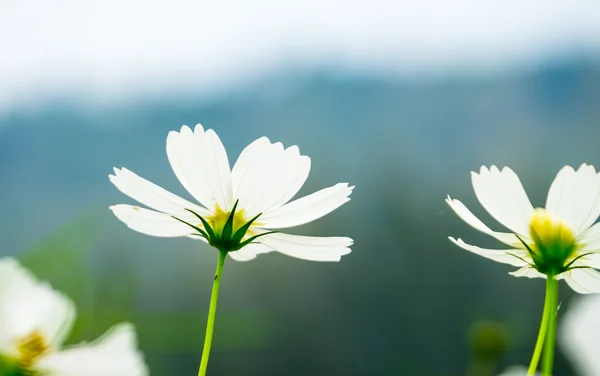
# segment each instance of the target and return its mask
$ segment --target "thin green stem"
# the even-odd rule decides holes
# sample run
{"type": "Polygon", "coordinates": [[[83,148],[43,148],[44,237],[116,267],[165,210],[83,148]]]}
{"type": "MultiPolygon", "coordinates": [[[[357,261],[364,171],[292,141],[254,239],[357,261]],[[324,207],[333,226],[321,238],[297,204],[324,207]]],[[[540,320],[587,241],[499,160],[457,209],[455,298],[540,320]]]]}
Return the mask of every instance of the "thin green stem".
{"type": "Polygon", "coordinates": [[[219,258],[215,273],[209,309],[205,338],[202,355],[198,376],[204,376],[206,375],[212,342],[217,305],[220,285],[221,276],[227,252],[219,251],[219,258]]]}
{"type": "Polygon", "coordinates": [[[548,324],[544,349],[543,372],[543,376],[552,376],[556,338],[557,313],[558,307],[558,281],[552,276],[548,276],[547,287],[547,295],[550,295],[551,300],[549,308],[548,319],[548,324]]]}
{"type": "Polygon", "coordinates": [[[544,345],[549,321],[550,307],[552,303],[551,284],[554,279],[550,277],[548,277],[546,285],[546,292],[543,313],[539,331],[535,346],[533,355],[529,366],[527,376],[534,376],[537,369],[544,345]]]}

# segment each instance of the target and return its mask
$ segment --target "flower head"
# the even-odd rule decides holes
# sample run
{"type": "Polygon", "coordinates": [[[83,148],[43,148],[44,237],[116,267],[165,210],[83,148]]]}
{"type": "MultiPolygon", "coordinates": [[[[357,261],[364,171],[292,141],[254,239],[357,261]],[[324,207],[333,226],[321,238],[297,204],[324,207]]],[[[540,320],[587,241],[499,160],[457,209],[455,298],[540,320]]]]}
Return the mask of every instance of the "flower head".
{"type": "Polygon", "coordinates": [[[131,324],[121,324],[114,327],[106,335],[94,342],[63,349],[62,346],[73,324],[75,316],[75,309],[71,301],[63,295],[52,289],[48,284],[39,282],[13,259],[0,259],[0,370],[9,369],[17,374],[57,376],[71,375],[136,376],[146,376],[148,372],[141,355],[136,349],[135,332],[131,324]]]}
{"type": "Polygon", "coordinates": [[[279,229],[293,227],[313,221],[329,213],[348,201],[353,188],[344,182],[290,202],[300,189],[308,176],[310,168],[310,158],[300,155],[298,147],[294,146],[284,149],[281,143],[272,143],[265,137],[257,139],[243,150],[232,169],[229,164],[228,156],[217,134],[212,129],[206,130],[198,124],[193,130],[184,125],[179,132],[171,131],[167,138],[167,156],[175,174],[185,188],[199,203],[194,203],[173,194],[144,179],[124,168],[116,169],[110,180],[121,191],[150,209],[129,205],[115,205],[110,208],[117,217],[134,230],[149,235],[167,237],[190,237],[203,240],[239,261],[253,260],[258,254],[276,251],[290,256],[313,261],[339,261],[342,256],[349,253],[352,239],[345,237],[309,237],[280,233],[279,229]]]}
{"type": "Polygon", "coordinates": [[[449,238],[457,245],[467,250],[496,261],[519,267],[512,275],[545,278],[549,276],[565,280],[572,289],[580,293],[600,293],[600,273],[594,269],[600,267],[600,224],[593,225],[600,214],[600,176],[592,166],[582,164],[577,171],[569,166],[562,167],[550,187],[545,207],[534,209],[528,198],[518,177],[510,168],[506,167],[501,170],[494,166],[490,168],[482,167],[479,173],[472,172],[472,181],[476,196],[487,211],[499,222],[510,230],[510,232],[497,232],[492,230],[482,222],[458,200],[448,197],[446,201],[459,217],[476,229],[489,235],[511,247],[503,250],[485,249],[466,243],[460,239],[449,238]]]}

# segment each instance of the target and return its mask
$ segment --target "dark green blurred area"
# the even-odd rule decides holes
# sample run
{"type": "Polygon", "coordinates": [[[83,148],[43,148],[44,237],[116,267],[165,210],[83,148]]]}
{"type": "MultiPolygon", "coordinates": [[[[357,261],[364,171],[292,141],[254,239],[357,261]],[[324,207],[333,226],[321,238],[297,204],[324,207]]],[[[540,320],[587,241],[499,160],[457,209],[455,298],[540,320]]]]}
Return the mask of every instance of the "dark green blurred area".
{"type": "MultiPolygon", "coordinates": [[[[355,239],[352,253],[335,264],[306,262],[274,253],[247,263],[226,262],[209,373],[213,375],[465,375],[477,368],[478,357],[500,356],[496,372],[511,364],[528,364],[542,312],[544,281],[508,276],[512,269],[461,250],[447,241],[448,236],[462,237],[467,242],[493,248],[502,246],[461,222],[443,201],[447,194],[462,201],[493,228],[500,228],[478,204],[470,183],[470,172],[484,165],[510,166],[518,173],[535,207],[544,205],[546,190],[560,167],[585,162],[600,167],[600,67],[595,61],[554,63],[536,70],[485,77],[457,77],[426,80],[387,80],[323,74],[277,77],[213,101],[198,102],[190,96],[160,102],[94,110],[58,104],[13,112],[0,119],[0,187],[3,209],[0,219],[3,255],[17,256],[40,277],[49,280],[76,301],[80,314],[70,343],[94,339],[120,321],[133,321],[153,375],[196,375],[217,252],[195,240],[152,238],[129,230],[110,213],[108,205],[133,202],[110,184],[107,175],[121,165],[176,193],[188,197],[170,169],[164,149],[167,131],[199,122],[220,134],[233,163],[243,146],[264,135],[287,146],[295,144],[312,159],[312,170],[302,195],[343,181],[356,185],[351,201],[330,215],[293,231],[305,235],[349,236],[355,239]],[[480,351],[473,350],[473,327],[492,320],[502,333],[480,351]]],[[[574,374],[559,352],[556,375],[574,374]]],[[[561,285],[562,312],[568,308],[572,291],[561,285]]]]}

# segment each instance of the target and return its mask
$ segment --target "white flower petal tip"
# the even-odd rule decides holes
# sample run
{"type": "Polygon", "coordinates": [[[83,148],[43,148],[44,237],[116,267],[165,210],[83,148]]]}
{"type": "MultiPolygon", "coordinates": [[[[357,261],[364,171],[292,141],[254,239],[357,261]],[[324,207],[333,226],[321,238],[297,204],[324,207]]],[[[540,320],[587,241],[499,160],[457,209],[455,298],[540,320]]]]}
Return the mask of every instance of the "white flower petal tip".
{"type": "Polygon", "coordinates": [[[445,201],[450,207],[459,217],[461,219],[472,227],[479,231],[497,238],[497,239],[510,245],[515,243],[516,239],[512,234],[501,233],[493,231],[482,222],[459,200],[453,199],[448,195],[445,201]]]}
{"type": "Polygon", "coordinates": [[[39,364],[36,365],[36,369],[54,375],[88,375],[95,374],[109,376],[119,376],[123,375],[140,376],[150,375],[142,354],[137,348],[137,341],[134,327],[130,324],[125,323],[117,325],[108,331],[104,336],[93,342],[71,347],[59,352],[50,354],[40,360],[39,364]]]}
{"type": "MultiPolygon", "coordinates": [[[[4,258],[0,258],[0,278],[5,278],[21,268],[17,260],[11,257],[2,257],[4,258]]],[[[1,282],[3,280],[1,279],[0,279],[1,282]]]]}
{"type": "MultiPolygon", "coordinates": [[[[147,235],[159,237],[180,237],[192,234],[194,231],[191,227],[175,219],[170,215],[142,208],[138,206],[121,204],[108,207],[116,217],[124,223],[131,229],[147,235]]],[[[190,219],[190,213],[181,219],[190,219]]]]}
{"type": "Polygon", "coordinates": [[[592,165],[584,163],[583,163],[576,168],[572,167],[574,166],[567,165],[563,167],[559,170],[558,174],[563,173],[569,173],[592,174],[596,174],[597,173],[595,167],[592,165]]]}
{"type": "Polygon", "coordinates": [[[265,228],[276,229],[293,227],[314,221],[328,214],[341,206],[350,200],[350,196],[355,186],[349,186],[348,183],[339,183],[331,187],[323,189],[312,194],[298,199],[269,212],[264,213],[260,218],[265,228]]]}
{"type": "Polygon", "coordinates": [[[466,250],[492,260],[502,263],[520,267],[527,265],[530,257],[526,250],[514,249],[497,250],[495,249],[486,249],[465,243],[462,239],[450,237],[448,238],[456,245],[466,250]]]}
{"type": "Polygon", "coordinates": [[[122,192],[148,207],[158,211],[184,217],[190,215],[186,209],[192,210],[202,215],[206,215],[208,213],[205,209],[182,198],[156,185],[125,168],[114,168],[115,175],[109,175],[110,181],[122,192]]]}
{"type": "Polygon", "coordinates": [[[500,171],[495,165],[489,168],[482,166],[479,174],[472,172],[471,174],[473,187],[477,198],[490,215],[503,225],[511,230],[515,233],[524,235],[528,233],[528,221],[534,210],[524,189],[517,175],[509,167],[505,167],[500,171]]]}
{"type": "Polygon", "coordinates": [[[600,190],[600,179],[595,167],[583,163],[576,171],[570,166],[566,166],[561,169],[556,176],[549,190],[546,202],[546,209],[568,222],[577,236],[581,235],[585,231],[594,223],[600,214],[600,198],[598,193],[600,190]]]}
{"type": "Polygon", "coordinates": [[[509,167],[508,166],[504,166],[500,168],[498,166],[494,165],[490,165],[489,167],[487,166],[481,166],[479,170],[479,172],[472,171],[472,174],[484,175],[487,174],[507,174],[511,175],[515,174],[516,175],[514,171],[509,167]]]}
{"type": "MultiPolygon", "coordinates": [[[[578,167],[577,172],[583,172],[596,174],[597,173],[595,167],[592,165],[584,163],[583,163],[578,167]]],[[[570,167],[569,165],[568,167],[570,167]]]]}
{"type": "Polygon", "coordinates": [[[315,237],[303,236],[280,233],[264,236],[261,242],[268,247],[278,252],[292,257],[310,261],[337,262],[344,256],[352,252],[349,246],[353,245],[353,239],[346,237],[315,237]]]}

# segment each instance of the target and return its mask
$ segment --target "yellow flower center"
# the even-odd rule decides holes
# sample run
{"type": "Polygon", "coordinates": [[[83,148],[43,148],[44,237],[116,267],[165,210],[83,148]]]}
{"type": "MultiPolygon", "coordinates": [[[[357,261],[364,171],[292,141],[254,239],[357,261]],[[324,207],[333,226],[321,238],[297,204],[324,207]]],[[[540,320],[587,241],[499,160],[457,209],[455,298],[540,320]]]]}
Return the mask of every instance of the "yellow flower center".
{"type": "Polygon", "coordinates": [[[49,350],[49,346],[44,339],[42,333],[38,330],[36,330],[31,333],[25,337],[18,340],[17,343],[17,347],[19,355],[18,359],[21,365],[25,367],[29,367],[37,361],[37,359],[49,350]]]}
{"type": "Polygon", "coordinates": [[[230,211],[225,211],[217,205],[213,214],[209,216],[204,217],[190,210],[187,210],[193,214],[200,220],[200,224],[195,225],[173,216],[173,218],[193,228],[198,236],[205,238],[210,245],[216,248],[221,252],[231,252],[236,251],[251,243],[259,237],[271,234],[278,231],[271,231],[255,234],[251,229],[252,226],[261,226],[262,224],[256,221],[262,212],[247,220],[244,208],[238,211],[237,206],[240,200],[237,200],[230,211]]]}
{"type": "MultiPolygon", "coordinates": [[[[214,214],[205,218],[211,226],[213,230],[216,234],[221,234],[224,226],[228,219],[231,213],[231,211],[226,212],[217,205],[214,214]]],[[[245,217],[245,209],[234,212],[233,221],[232,232],[234,233],[241,227],[250,220],[245,217]]],[[[254,225],[258,224],[255,221],[253,224],[254,225]]],[[[200,223],[199,227],[203,226],[200,223]]]]}
{"type": "Polygon", "coordinates": [[[529,225],[530,234],[534,244],[529,246],[529,251],[538,270],[542,273],[555,275],[564,272],[568,260],[572,258],[576,252],[577,245],[574,233],[568,223],[561,219],[549,213],[547,210],[537,208],[535,211],[529,225]]]}

